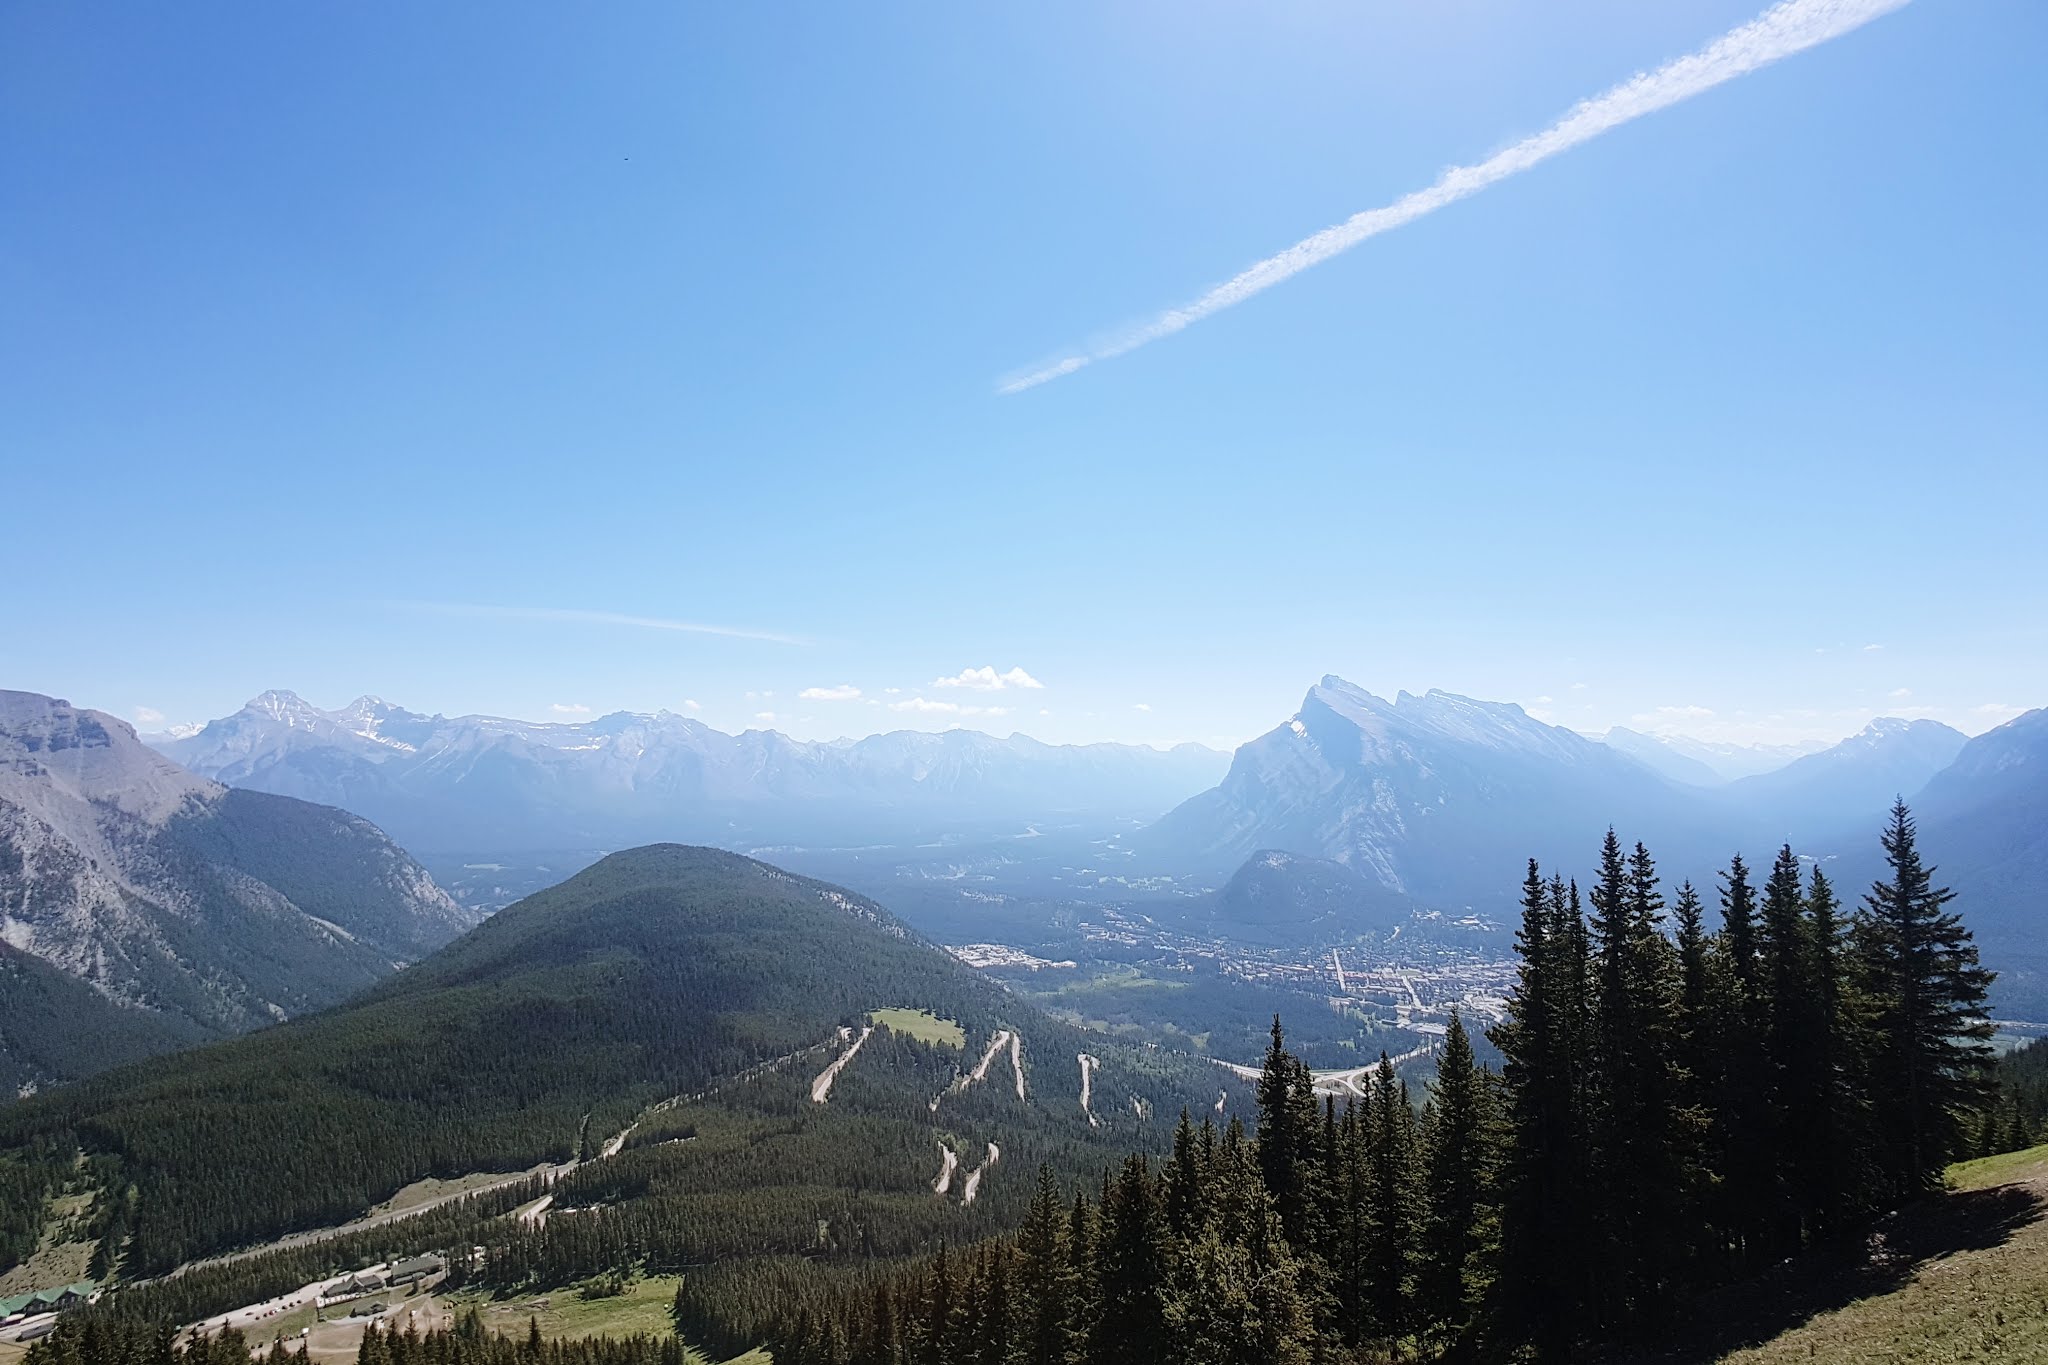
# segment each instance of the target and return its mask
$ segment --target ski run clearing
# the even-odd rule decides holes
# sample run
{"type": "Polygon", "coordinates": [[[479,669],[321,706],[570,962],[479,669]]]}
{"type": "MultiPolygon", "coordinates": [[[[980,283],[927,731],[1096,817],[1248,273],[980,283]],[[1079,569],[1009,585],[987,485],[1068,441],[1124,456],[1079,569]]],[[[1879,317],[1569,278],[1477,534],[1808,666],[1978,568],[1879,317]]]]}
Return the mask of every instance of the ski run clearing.
{"type": "Polygon", "coordinates": [[[958,1154],[941,1138],[939,1142],[942,1152],[942,1169],[933,1184],[934,1193],[943,1196],[950,1190],[959,1162],[958,1154]]]}
{"type": "Polygon", "coordinates": [[[928,1107],[935,1114],[944,1095],[963,1092],[970,1085],[985,1080],[991,1066],[999,1054],[1008,1049],[1017,1097],[1021,1100],[1026,1099],[1026,1085],[1021,1060],[1021,1035],[1005,1029],[995,1032],[987,1048],[977,1064],[972,1070],[957,1077],[948,1089],[933,1099],[928,1107]]]}
{"type": "Polygon", "coordinates": [[[1000,1160],[1000,1151],[998,1145],[992,1141],[987,1144],[987,1154],[982,1164],[967,1174],[962,1185],[962,1206],[972,1204],[977,1196],[980,1183],[985,1172],[1000,1160]]]}
{"type": "MultiPolygon", "coordinates": [[[[814,1103],[823,1104],[827,1102],[830,1091],[838,1075],[852,1060],[874,1031],[874,1025],[865,1026],[844,1053],[827,1067],[813,1082],[810,1095],[814,1103]]],[[[850,1030],[842,1030],[842,1037],[848,1036],[850,1030]]]]}
{"type": "Polygon", "coordinates": [[[1099,1127],[1099,1123],[1091,1108],[1092,1080],[1093,1071],[1100,1065],[1099,1059],[1085,1053],[1081,1053],[1076,1055],[1080,1066],[1080,1106],[1087,1118],[1090,1127],[1099,1127]]]}
{"type": "MultiPolygon", "coordinates": [[[[1380,1062],[1376,1061],[1368,1065],[1340,1070],[1320,1070],[1312,1072],[1314,1094],[1357,1099],[1368,1097],[1371,1078],[1378,1068],[1380,1062]]],[[[1385,1058],[1394,1068],[1428,1056],[1435,1051],[1435,1041],[1426,1039],[1421,1045],[1401,1054],[1385,1058]]],[[[1232,1063],[1212,1058],[1220,1066],[1246,1081],[1258,1082],[1263,1074],[1263,1068],[1232,1063]]]]}

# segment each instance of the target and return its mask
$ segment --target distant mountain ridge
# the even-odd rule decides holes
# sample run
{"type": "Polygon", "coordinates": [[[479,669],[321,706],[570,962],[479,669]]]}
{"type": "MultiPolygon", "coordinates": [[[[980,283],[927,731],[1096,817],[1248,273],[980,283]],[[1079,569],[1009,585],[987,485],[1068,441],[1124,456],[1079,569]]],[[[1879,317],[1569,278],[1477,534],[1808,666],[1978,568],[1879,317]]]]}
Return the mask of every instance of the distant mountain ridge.
{"type": "Polygon", "coordinates": [[[1539,722],[1512,703],[1489,703],[1438,691],[1383,700],[1335,676],[1325,676],[1306,696],[1294,718],[1239,749],[1222,784],[1177,808],[1131,841],[1143,853],[1235,866],[1259,850],[1273,849],[1344,864],[1376,884],[1427,906],[1446,908],[1492,903],[1512,891],[1520,858],[1576,856],[1618,814],[1636,822],[1646,836],[1679,834],[1711,811],[1630,757],[1575,732],[1539,722]]]}
{"type": "Polygon", "coordinates": [[[49,1003],[23,1019],[0,1007],[0,1081],[14,1085],[73,1076],[145,1051],[234,1032],[329,1005],[451,939],[475,921],[371,824],[344,812],[259,793],[236,791],[193,774],[143,745],[129,726],[112,717],[38,694],[0,690],[0,940],[16,955],[9,974],[49,1003]],[[98,1057],[71,1042],[86,1015],[106,1024],[107,1036],[146,1041],[98,1057]]]}
{"type": "Polygon", "coordinates": [[[1217,779],[1227,756],[1193,744],[1165,751],[1130,745],[1052,746],[1021,735],[999,738],[973,731],[899,731],[851,741],[805,742],[768,730],[730,735],[685,715],[618,712],[580,723],[544,724],[482,716],[426,716],[368,696],[336,711],[319,710],[291,692],[272,691],[186,737],[152,736],[150,743],[194,771],[227,784],[334,804],[370,818],[418,851],[619,845],[685,837],[724,843],[866,834],[887,823],[940,827],[969,822],[1024,822],[1072,817],[1150,819],[1217,779]]]}
{"type": "Polygon", "coordinates": [[[1600,741],[1537,720],[1513,704],[1483,702],[1440,691],[1385,700],[1329,675],[1309,691],[1295,717],[1237,750],[1225,780],[1126,841],[1139,857],[1227,872],[1255,933],[1266,932],[1261,919],[1290,897],[1329,900],[1336,883],[1312,861],[1264,871],[1254,860],[1279,854],[1340,865],[1380,891],[1427,910],[1498,909],[1512,897],[1527,857],[1567,870],[1584,866],[1601,831],[1612,824],[1629,840],[1643,839],[1671,876],[1707,881],[1738,848],[1758,857],[1785,841],[1821,858],[1875,848],[1875,831],[1893,798],[1926,792],[1928,828],[1953,828],[1947,815],[1995,776],[2005,785],[2014,828],[2003,835],[1956,836],[1973,861],[2029,860],[2048,795],[2029,795],[2014,747],[2032,731],[2020,721],[1972,741],[1936,721],[1881,718],[1839,744],[1791,759],[1773,771],[1722,783],[1704,760],[1656,747],[1661,741],[1620,729],[1600,741]],[[1245,901],[1246,883],[1272,886],[1245,901]],[[1283,894],[1278,885],[1307,879],[1283,894]]]}
{"type": "Polygon", "coordinates": [[[1872,829],[1894,798],[1913,796],[1957,758],[1969,738],[1954,728],[1928,719],[1879,718],[1837,745],[1800,758],[1782,768],[1729,783],[1723,794],[1762,824],[1790,830],[1809,823],[1816,811],[1861,815],[1872,829]]]}
{"type": "Polygon", "coordinates": [[[1640,732],[1626,727],[1613,727],[1599,738],[1605,743],[1628,754],[1670,778],[1689,785],[1711,786],[1774,772],[1798,760],[1832,747],[1825,742],[1813,741],[1791,744],[1744,744],[1704,741],[1680,734],[1640,732]]]}

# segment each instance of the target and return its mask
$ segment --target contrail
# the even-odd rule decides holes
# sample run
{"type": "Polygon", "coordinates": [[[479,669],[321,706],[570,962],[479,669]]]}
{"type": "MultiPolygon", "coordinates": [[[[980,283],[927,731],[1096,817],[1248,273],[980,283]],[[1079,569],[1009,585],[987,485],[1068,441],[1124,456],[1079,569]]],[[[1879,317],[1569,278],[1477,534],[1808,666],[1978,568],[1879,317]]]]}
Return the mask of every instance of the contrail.
{"type": "Polygon", "coordinates": [[[999,383],[1000,394],[1020,392],[1166,337],[1374,237],[1469,196],[1623,124],[1678,103],[1738,77],[1852,31],[1907,4],[1911,0],[1786,0],[1705,47],[1580,103],[1554,125],[1476,164],[1450,167],[1433,185],[1381,207],[1361,212],[1255,264],[1182,307],[1172,309],[1112,340],[1080,351],[999,383]]]}
{"type": "Polygon", "coordinates": [[[406,610],[456,616],[551,622],[585,623],[718,636],[791,645],[804,645],[810,643],[802,638],[769,631],[632,615],[607,611],[462,603],[409,601],[388,604],[406,610]]]}

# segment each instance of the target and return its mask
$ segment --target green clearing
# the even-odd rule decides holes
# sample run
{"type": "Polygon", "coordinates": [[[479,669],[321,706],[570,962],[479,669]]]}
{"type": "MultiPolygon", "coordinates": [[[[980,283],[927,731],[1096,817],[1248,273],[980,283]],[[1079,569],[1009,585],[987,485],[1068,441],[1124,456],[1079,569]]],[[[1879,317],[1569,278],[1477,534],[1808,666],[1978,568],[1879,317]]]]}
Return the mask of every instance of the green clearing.
{"type": "Polygon", "coordinates": [[[1120,966],[1103,971],[1093,977],[1065,980],[1052,990],[1040,994],[1046,997],[1074,996],[1100,992],[1122,992],[1134,990],[1186,990],[1190,983],[1183,981],[1171,981],[1150,975],[1135,966],[1120,966]]]}
{"type": "Polygon", "coordinates": [[[1951,1188],[1965,1191],[1982,1189],[2024,1178],[2031,1168],[2048,1163],[2048,1143],[2033,1148],[1954,1164],[1947,1170],[1951,1188]]]}
{"type": "MultiPolygon", "coordinates": [[[[675,1276],[655,1276],[637,1280],[620,1296],[596,1299],[583,1299],[574,1286],[500,1300],[467,1291],[447,1298],[448,1308],[457,1316],[474,1306],[486,1327],[494,1332],[523,1338],[529,1318],[537,1323],[544,1340],[643,1335],[662,1337],[674,1335],[671,1308],[680,1279],[675,1276]]],[[[758,1349],[736,1358],[725,1365],[772,1365],[772,1356],[758,1349]]],[[[691,1347],[688,1358],[695,1365],[716,1365],[711,1358],[691,1347]]]]}
{"type": "Polygon", "coordinates": [[[965,1032],[957,1022],[939,1017],[928,1011],[899,1007],[892,1007],[871,1011],[868,1018],[875,1025],[924,1042],[961,1049],[965,1044],[965,1032]]]}
{"type": "Polygon", "coordinates": [[[1818,1314],[1761,1344],[1716,1357],[1726,1365],[1789,1365],[1819,1361],[1864,1361],[1898,1365],[2007,1365],[2048,1360],[2048,1190],[2048,1145],[1950,1167],[1952,1191],[1924,1220],[1929,1241],[1904,1283],[1818,1314]]]}
{"type": "Polygon", "coordinates": [[[400,1189],[392,1197],[369,1210],[366,1217],[373,1218],[383,1215],[408,1212],[484,1188],[527,1176],[536,1175],[548,1168],[544,1162],[523,1172],[476,1172],[453,1178],[430,1177],[412,1183],[400,1189]]]}
{"type": "Polygon", "coordinates": [[[458,1315],[469,1307],[477,1308],[486,1327],[501,1333],[523,1333],[529,1317],[538,1322],[543,1338],[625,1337],[637,1334],[657,1336],[673,1335],[671,1309],[680,1277],[658,1276],[635,1280],[621,1296],[593,1299],[583,1299],[574,1286],[498,1300],[481,1294],[461,1293],[449,1297],[449,1306],[458,1315]]]}
{"type": "Polygon", "coordinates": [[[91,1190],[58,1195],[51,1199],[38,1247],[26,1261],[0,1273],[0,1297],[77,1282],[88,1278],[89,1265],[98,1243],[72,1235],[83,1229],[84,1219],[96,1196],[91,1190]]]}

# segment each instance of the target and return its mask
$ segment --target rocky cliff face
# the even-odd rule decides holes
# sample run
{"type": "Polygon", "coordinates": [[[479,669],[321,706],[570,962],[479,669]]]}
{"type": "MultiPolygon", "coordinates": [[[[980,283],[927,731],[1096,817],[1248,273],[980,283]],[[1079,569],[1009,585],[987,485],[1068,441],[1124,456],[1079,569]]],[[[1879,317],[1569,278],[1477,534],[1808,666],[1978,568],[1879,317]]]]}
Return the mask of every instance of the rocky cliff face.
{"type": "MultiPolygon", "coordinates": [[[[0,942],[90,987],[98,998],[163,1022],[166,1041],[244,1029],[332,1003],[461,933],[474,920],[374,826],[342,812],[283,798],[238,792],[190,773],[149,748],[120,720],[37,694],[0,691],[0,942]]],[[[32,1043],[15,1023],[16,1036],[0,1045],[24,1053],[32,1043]]]]}

